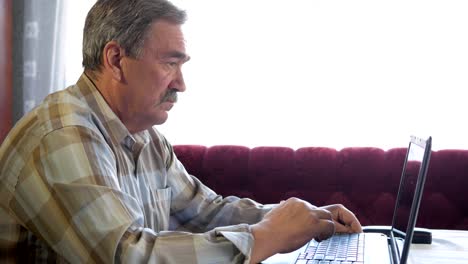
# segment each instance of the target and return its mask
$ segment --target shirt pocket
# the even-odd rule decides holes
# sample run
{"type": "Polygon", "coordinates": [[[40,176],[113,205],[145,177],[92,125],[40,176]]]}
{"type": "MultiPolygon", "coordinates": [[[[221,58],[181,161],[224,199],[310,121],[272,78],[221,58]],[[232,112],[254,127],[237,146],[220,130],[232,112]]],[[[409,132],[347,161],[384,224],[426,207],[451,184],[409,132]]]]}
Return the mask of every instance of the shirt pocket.
{"type": "Polygon", "coordinates": [[[170,215],[171,197],[171,189],[172,188],[168,187],[163,189],[150,188],[152,200],[151,212],[150,221],[153,229],[157,232],[168,230],[169,224],[170,215]]]}

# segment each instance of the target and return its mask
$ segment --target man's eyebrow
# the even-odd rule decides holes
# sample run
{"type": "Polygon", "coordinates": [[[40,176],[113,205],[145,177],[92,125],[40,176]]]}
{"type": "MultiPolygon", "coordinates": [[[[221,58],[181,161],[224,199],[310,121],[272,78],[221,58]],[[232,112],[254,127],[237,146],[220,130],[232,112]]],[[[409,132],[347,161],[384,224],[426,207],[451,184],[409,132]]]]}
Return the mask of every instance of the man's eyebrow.
{"type": "Polygon", "coordinates": [[[186,61],[190,60],[190,56],[189,56],[185,53],[178,51],[171,51],[167,53],[162,57],[167,58],[175,58],[180,59],[186,62],[186,61]]]}

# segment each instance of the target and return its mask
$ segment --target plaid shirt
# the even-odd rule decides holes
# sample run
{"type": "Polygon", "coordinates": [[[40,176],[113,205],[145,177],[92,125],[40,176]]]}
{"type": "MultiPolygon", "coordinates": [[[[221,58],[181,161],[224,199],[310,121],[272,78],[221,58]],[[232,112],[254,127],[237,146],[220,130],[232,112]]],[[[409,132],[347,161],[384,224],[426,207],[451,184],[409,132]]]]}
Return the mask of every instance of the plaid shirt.
{"type": "Polygon", "coordinates": [[[248,224],[257,223],[272,207],[259,204],[249,199],[219,196],[194,177],[188,174],[176,157],[171,146],[161,134],[153,128],[132,135],[112,111],[91,81],[84,73],[76,84],[62,91],[49,95],[44,102],[18,122],[0,147],[0,263],[32,263],[68,262],[77,263],[111,263],[115,262],[132,263],[240,263],[249,261],[253,241],[248,224]]]}

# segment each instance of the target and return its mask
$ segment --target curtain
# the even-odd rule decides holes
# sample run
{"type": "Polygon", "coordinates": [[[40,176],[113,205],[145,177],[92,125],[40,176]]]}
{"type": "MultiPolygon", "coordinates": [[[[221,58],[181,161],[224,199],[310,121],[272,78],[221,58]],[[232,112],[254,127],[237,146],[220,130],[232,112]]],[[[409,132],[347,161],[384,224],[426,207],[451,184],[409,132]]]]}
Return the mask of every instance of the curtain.
{"type": "Polygon", "coordinates": [[[0,0],[0,145],[11,127],[12,123],[12,115],[11,104],[12,92],[12,57],[11,53],[12,47],[12,0],[0,0]]]}
{"type": "Polygon", "coordinates": [[[13,117],[14,121],[19,120],[25,113],[29,111],[43,100],[45,96],[54,91],[64,88],[65,83],[64,52],[65,48],[63,44],[64,40],[60,36],[60,32],[63,31],[63,10],[68,1],[54,0],[15,0],[13,4],[14,21],[13,52],[13,84],[14,88],[13,95],[13,117]]]}

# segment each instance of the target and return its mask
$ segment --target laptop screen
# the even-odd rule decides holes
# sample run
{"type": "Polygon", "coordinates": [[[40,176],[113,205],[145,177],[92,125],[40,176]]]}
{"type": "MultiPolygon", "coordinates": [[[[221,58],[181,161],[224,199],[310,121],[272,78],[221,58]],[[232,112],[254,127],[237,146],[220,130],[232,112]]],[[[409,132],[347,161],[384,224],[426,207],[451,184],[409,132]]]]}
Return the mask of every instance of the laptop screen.
{"type": "Polygon", "coordinates": [[[426,141],[418,138],[412,137],[407,152],[407,156],[404,165],[396,203],[392,226],[392,230],[391,234],[393,238],[402,239],[401,243],[396,243],[401,245],[405,244],[405,248],[401,247],[397,247],[398,254],[397,259],[408,257],[404,253],[410,245],[410,242],[406,243],[406,239],[411,240],[413,235],[413,231],[416,221],[417,213],[419,206],[426,174],[430,152],[431,138],[426,141]],[[411,211],[413,211],[413,215],[411,215],[411,211]],[[423,159],[427,156],[425,160],[423,159]]]}

